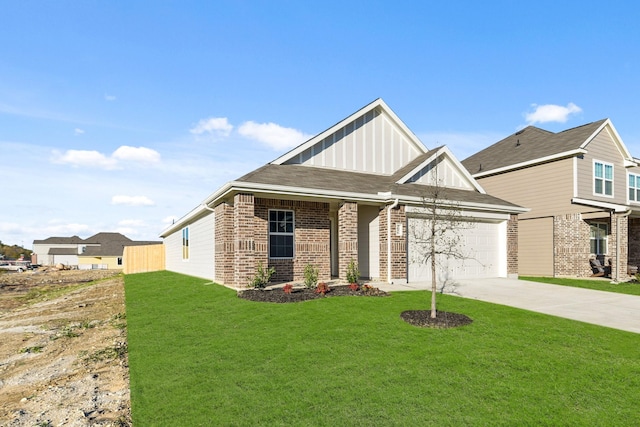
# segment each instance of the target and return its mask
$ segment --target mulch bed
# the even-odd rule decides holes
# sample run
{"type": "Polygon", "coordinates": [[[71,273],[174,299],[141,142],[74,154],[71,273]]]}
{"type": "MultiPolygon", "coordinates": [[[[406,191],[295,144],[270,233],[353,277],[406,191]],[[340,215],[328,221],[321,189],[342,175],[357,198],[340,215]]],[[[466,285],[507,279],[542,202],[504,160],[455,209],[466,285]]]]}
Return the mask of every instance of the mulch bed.
{"type": "Polygon", "coordinates": [[[367,288],[362,286],[356,291],[350,289],[348,285],[339,285],[330,287],[328,292],[324,294],[320,293],[316,293],[314,289],[302,288],[294,288],[290,294],[286,293],[280,288],[276,288],[268,290],[253,289],[243,290],[238,293],[238,297],[248,300],[260,302],[285,303],[290,303],[299,302],[322,298],[338,296],[372,296],[377,297],[388,296],[389,294],[374,287],[367,288]]]}
{"type": "Polygon", "coordinates": [[[472,323],[472,319],[463,314],[440,311],[436,311],[436,318],[431,318],[431,310],[409,310],[401,313],[401,318],[408,323],[420,327],[438,328],[440,329],[464,326],[472,323]]]}

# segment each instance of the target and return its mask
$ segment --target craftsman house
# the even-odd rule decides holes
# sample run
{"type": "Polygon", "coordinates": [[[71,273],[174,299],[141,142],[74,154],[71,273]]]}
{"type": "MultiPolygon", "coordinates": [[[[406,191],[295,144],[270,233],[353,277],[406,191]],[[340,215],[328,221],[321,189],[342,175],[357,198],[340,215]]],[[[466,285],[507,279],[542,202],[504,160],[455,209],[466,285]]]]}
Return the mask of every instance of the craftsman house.
{"type": "Polygon", "coordinates": [[[462,163],[473,177],[491,194],[531,209],[519,216],[518,258],[520,275],[553,276],[588,276],[592,274],[588,261],[590,254],[596,254],[604,264],[611,262],[612,277],[617,280],[625,279],[630,266],[638,266],[640,261],[640,170],[637,159],[633,159],[609,118],[556,133],[530,126],[515,133],[466,159],[462,163]]]}
{"type": "Polygon", "coordinates": [[[428,221],[421,213],[424,199],[438,178],[438,186],[446,189],[446,205],[457,209],[466,223],[463,246],[469,256],[464,259],[440,259],[438,281],[476,277],[504,277],[517,274],[517,215],[527,210],[487,194],[445,146],[428,150],[383,101],[378,99],[321,133],[266,165],[221,187],[190,212],[163,231],[167,270],[210,279],[230,287],[245,287],[259,263],[276,269],[272,282],[302,281],[305,266],[311,264],[319,268],[320,280],[345,279],[347,266],[351,260],[357,261],[362,278],[393,283],[429,280],[431,272],[415,256],[419,244],[410,231],[428,221]]]}

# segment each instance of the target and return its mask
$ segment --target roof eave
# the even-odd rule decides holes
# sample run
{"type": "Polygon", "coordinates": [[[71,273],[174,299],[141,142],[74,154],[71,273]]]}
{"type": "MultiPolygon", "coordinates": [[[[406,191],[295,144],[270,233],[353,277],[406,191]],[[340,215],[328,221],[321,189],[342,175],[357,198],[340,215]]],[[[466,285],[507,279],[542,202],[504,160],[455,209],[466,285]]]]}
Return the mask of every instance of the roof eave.
{"type": "Polygon", "coordinates": [[[549,162],[559,160],[564,158],[573,157],[586,154],[588,151],[582,148],[571,150],[544,157],[533,159],[528,161],[510,165],[504,167],[492,169],[492,170],[478,172],[471,175],[472,177],[477,178],[508,172],[514,170],[549,162]]]}

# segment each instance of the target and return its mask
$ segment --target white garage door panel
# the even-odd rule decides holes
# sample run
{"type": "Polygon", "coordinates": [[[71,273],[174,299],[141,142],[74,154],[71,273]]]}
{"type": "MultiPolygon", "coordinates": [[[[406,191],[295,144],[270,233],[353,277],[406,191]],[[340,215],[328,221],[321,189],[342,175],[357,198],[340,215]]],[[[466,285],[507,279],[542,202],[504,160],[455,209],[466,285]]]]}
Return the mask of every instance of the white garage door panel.
{"type": "MultiPolygon", "coordinates": [[[[443,255],[438,258],[437,273],[437,281],[441,283],[448,280],[465,279],[480,277],[498,277],[500,265],[499,254],[500,240],[499,225],[494,223],[479,222],[470,224],[468,228],[457,231],[462,238],[458,251],[464,255],[464,259],[445,258],[443,255]]],[[[425,266],[418,261],[416,255],[421,252],[418,248],[416,234],[410,231],[424,227],[428,224],[425,219],[410,218],[409,223],[409,275],[408,280],[412,282],[431,281],[431,270],[429,260],[425,266]]]]}

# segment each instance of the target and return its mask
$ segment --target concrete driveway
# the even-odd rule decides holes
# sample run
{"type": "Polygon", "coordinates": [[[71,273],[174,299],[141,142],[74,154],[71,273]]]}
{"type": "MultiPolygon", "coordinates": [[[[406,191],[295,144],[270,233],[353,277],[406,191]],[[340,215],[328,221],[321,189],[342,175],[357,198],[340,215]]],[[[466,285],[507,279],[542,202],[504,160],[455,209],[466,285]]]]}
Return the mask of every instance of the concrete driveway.
{"type": "MultiPolygon", "coordinates": [[[[503,278],[462,280],[444,292],[467,298],[514,307],[631,332],[640,333],[640,296],[627,295],[608,292],[503,278]]],[[[384,290],[423,290],[430,289],[430,284],[421,283],[402,285],[388,285],[384,290]]]]}

